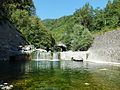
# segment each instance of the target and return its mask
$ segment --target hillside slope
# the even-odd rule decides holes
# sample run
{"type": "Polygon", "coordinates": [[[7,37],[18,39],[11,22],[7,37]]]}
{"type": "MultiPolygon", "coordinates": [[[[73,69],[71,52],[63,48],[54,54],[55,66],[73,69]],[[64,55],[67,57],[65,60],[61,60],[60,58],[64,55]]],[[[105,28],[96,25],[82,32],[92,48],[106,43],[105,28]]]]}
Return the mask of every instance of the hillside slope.
{"type": "Polygon", "coordinates": [[[89,36],[93,36],[93,33],[97,33],[97,34],[101,32],[106,32],[106,31],[111,29],[112,30],[120,27],[120,0],[113,0],[111,3],[111,0],[108,0],[108,3],[107,3],[105,8],[101,9],[99,8],[95,9],[88,3],[87,3],[81,8],[75,11],[72,15],[68,16],[66,16],[56,19],[44,22],[44,23],[49,30],[50,30],[54,37],[57,42],[61,42],[65,44],[68,48],[68,50],[72,50],[76,51],[80,50],[86,50],[90,47],[92,42],[92,38],[88,37],[89,36]],[[83,36],[81,32],[85,30],[85,28],[89,34],[87,35],[85,35],[82,39],[81,37],[83,36]],[[77,36],[79,37],[76,37],[77,36]],[[88,39],[85,39],[86,38],[88,39]]]}

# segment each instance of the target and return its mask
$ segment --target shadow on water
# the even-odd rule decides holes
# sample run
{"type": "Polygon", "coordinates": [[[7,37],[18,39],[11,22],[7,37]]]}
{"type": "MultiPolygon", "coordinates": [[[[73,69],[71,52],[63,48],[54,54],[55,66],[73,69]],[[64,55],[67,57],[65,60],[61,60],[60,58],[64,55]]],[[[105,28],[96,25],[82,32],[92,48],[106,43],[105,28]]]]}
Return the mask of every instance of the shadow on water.
{"type": "Polygon", "coordinates": [[[120,88],[120,68],[119,66],[115,66],[103,64],[98,64],[83,62],[85,63],[80,62],[68,61],[28,61],[24,62],[14,62],[0,63],[1,72],[0,73],[0,80],[2,80],[14,85],[14,90],[119,90],[120,88]]]}
{"type": "Polygon", "coordinates": [[[0,81],[3,82],[9,82],[11,80],[16,80],[19,76],[24,75],[25,71],[25,64],[28,62],[24,61],[20,62],[22,61],[13,62],[9,61],[7,62],[0,62],[0,81]]]}

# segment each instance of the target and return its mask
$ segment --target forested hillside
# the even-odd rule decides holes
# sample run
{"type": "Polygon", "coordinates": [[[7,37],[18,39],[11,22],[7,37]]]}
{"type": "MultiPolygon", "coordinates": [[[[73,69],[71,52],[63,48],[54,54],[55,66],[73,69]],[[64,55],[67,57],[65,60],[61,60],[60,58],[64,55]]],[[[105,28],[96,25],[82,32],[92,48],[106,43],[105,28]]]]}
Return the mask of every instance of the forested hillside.
{"type": "Polygon", "coordinates": [[[23,37],[25,37],[25,39],[28,43],[33,45],[37,48],[50,49],[54,46],[55,42],[52,36],[45,26],[43,24],[40,19],[36,16],[35,12],[35,8],[34,5],[33,0],[4,0],[0,1],[0,8],[3,13],[4,13],[4,17],[0,18],[0,22],[1,22],[6,19],[8,20],[16,27],[18,31],[22,33],[23,37]]]}
{"type": "Polygon", "coordinates": [[[51,32],[53,35],[56,41],[57,42],[61,42],[67,45],[68,49],[77,50],[87,50],[91,45],[93,41],[93,34],[101,32],[106,32],[110,30],[112,30],[118,27],[120,27],[120,0],[115,0],[112,2],[109,0],[105,8],[103,9],[98,9],[100,8],[94,9],[93,9],[91,5],[88,3],[87,3],[81,8],[75,11],[73,15],[68,16],[64,16],[60,18],[52,20],[44,21],[43,21],[44,23],[51,32]]]}
{"type": "Polygon", "coordinates": [[[120,27],[120,0],[115,0],[112,2],[109,0],[105,8],[103,9],[98,9],[100,8],[94,9],[93,9],[91,5],[88,3],[87,3],[81,8],[77,10],[73,13],[73,15],[68,16],[64,16],[60,18],[56,19],[48,19],[43,21],[43,24],[42,22],[37,16],[35,12],[36,10],[34,5],[33,0],[2,0],[1,2],[0,0],[0,5],[1,11],[4,15],[1,17],[0,18],[0,22],[4,21],[5,20],[9,20],[17,29],[23,36],[28,43],[33,45],[37,48],[41,48],[49,50],[54,48],[55,44],[55,42],[61,42],[66,45],[68,50],[75,50],[73,51],[80,50],[87,50],[91,45],[93,41],[93,34],[101,32],[104,32],[120,27]],[[53,34],[53,38],[52,36],[53,34]]]}

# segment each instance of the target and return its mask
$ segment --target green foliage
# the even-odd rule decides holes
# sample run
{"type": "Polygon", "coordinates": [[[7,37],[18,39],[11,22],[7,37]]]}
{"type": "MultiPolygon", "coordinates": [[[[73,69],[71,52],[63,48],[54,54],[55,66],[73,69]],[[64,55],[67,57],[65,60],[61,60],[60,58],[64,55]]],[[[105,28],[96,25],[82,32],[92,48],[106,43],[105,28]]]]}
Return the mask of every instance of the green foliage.
{"type": "Polygon", "coordinates": [[[91,45],[93,40],[93,36],[95,36],[91,34],[93,34],[104,33],[116,29],[114,28],[120,27],[120,0],[115,0],[112,2],[109,0],[105,8],[103,9],[98,9],[100,8],[94,9],[92,8],[89,3],[87,3],[81,8],[77,10],[76,10],[74,14],[69,16],[65,16],[58,19],[50,20],[50,19],[45,21],[44,23],[51,32],[53,35],[56,41],[57,42],[61,42],[67,45],[68,49],[77,50],[87,50],[91,45]]]}
{"type": "MultiPolygon", "coordinates": [[[[91,4],[87,3],[81,8],[77,10],[76,10],[74,14],[69,16],[64,16],[60,18],[56,19],[47,19],[42,22],[41,21],[35,14],[35,8],[32,0],[3,0],[0,2],[1,6],[0,7],[2,11],[6,16],[23,35],[28,42],[29,44],[33,44],[34,45],[38,48],[41,48],[49,50],[49,49],[54,50],[56,50],[57,47],[55,46],[54,48],[55,42],[60,42],[65,43],[69,51],[71,49],[75,51],[78,50],[86,50],[91,46],[93,39],[93,35],[91,34],[99,33],[108,32],[106,31],[112,30],[116,28],[120,27],[120,0],[115,0],[112,2],[109,0],[105,8],[103,9],[99,9],[99,8],[94,10],[90,5],[91,4]],[[42,24],[44,23],[46,26],[46,27],[42,24]]],[[[2,19],[3,18],[0,18],[0,22],[2,19]]]]}
{"type": "Polygon", "coordinates": [[[56,41],[57,42],[61,42],[65,44],[66,44],[68,50],[72,49],[73,50],[87,50],[88,48],[89,47],[90,47],[92,41],[91,39],[90,44],[86,38],[87,41],[85,43],[81,44],[79,43],[83,42],[78,40],[83,39],[81,35],[82,35],[82,31],[83,32],[85,27],[88,28],[92,29],[91,28],[91,27],[93,16],[93,10],[91,6],[87,3],[83,8],[76,11],[73,15],[61,17],[62,18],[52,20],[44,21],[43,21],[45,25],[46,25],[53,35],[56,41]]]}
{"type": "Polygon", "coordinates": [[[116,28],[120,26],[120,11],[119,13],[120,9],[120,0],[115,0],[112,2],[109,0],[107,4],[105,9],[101,10],[96,10],[95,19],[94,17],[93,23],[94,21],[93,26],[93,30],[103,30],[107,28],[110,29],[116,28]]]}
{"type": "Polygon", "coordinates": [[[92,35],[91,34],[88,29],[81,25],[74,25],[73,29],[74,31],[71,36],[72,37],[72,41],[71,45],[72,47],[70,48],[74,51],[78,50],[83,51],[88,50],[88,49],[92,43],[93,39],[92,35]]]}
{"type": "Polygon", "coordinates": [[[92,7],[91,7],[89,3],[86,3],[83,7],[83,8],[76,10],[76,12],[74,14],[75,20],[76,18],[76,23],[78,23],[86,27],[90,30],[91,30],[92,21],[94,16],[94,11],[92,7]]]}
{"type": "Polygon", "coordinates": [[[43,24],[39,18],[35,15],[35,8],[32,0],[7,0],[3,1],[1,5],[2,5],[2,13],[3,11],[5,16],[6,14],[6,16],[13,24],[17,29],[19,31],[20,31],[25,38],[28,43],[33,45],[37,48],[42,48],[48,50],[49,50],[54,46],[55,42],[54,38],[52,36],[45,26],[43,24]]]}

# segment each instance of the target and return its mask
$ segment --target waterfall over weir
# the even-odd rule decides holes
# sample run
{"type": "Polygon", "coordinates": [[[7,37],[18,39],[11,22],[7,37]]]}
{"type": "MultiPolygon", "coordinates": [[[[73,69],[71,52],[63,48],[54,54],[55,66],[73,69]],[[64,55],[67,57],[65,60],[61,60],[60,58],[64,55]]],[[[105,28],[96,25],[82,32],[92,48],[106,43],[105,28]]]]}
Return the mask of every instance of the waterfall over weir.
{"type": "Polygon", "coordinates": [[[32,59],[37,61],[44,60],[57,61],[59,60],[59,53],[57,52],[45,52],[35,51],[32,56],[32,59]]]}

